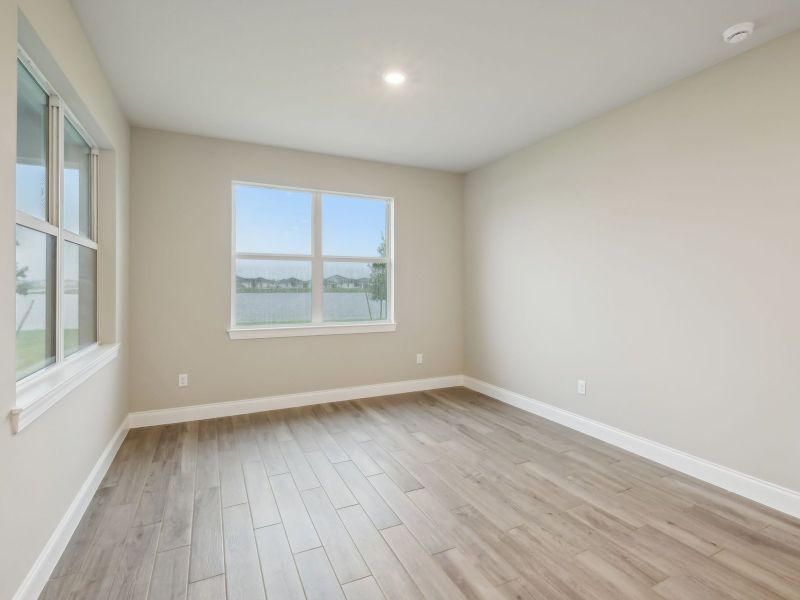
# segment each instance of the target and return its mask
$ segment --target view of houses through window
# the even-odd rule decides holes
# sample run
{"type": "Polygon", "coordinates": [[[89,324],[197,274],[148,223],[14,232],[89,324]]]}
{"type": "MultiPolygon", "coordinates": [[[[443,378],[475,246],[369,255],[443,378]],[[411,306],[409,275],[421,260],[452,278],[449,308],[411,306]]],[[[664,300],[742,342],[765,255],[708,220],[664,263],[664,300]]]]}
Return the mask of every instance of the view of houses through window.
{"type": "Polygon", "coordinates": [[[242,327],[340,322],[370,322],[390,320],[389,241],[391,210],[390,200],[238,183],[234,185],[235,238],[234,325],[242,327]]]}

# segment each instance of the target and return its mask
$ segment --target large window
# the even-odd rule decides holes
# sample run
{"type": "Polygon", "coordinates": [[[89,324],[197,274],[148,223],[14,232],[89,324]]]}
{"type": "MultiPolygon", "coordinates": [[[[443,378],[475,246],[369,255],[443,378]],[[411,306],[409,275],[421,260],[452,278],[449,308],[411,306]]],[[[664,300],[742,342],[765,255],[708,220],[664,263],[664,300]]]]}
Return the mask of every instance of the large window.
{"type": "Polygon", "coordinates": [[[254,332],[271,330],[287,335],[388,330],[392,328],[392,203],[390,199],[350,195],[311,190],[291,189],[244,183],[233,183],[233,240],[231,337],[259,337],[254,332]]]}
{"type": "Polygon", "coordinates": [[[16,188],[16,379],[23,380],[97,342],[96,279],[96,174],[97,154],[89,137],[58,96],[26,56],[21,55],[17,65],[18,82],[16,188]]]}

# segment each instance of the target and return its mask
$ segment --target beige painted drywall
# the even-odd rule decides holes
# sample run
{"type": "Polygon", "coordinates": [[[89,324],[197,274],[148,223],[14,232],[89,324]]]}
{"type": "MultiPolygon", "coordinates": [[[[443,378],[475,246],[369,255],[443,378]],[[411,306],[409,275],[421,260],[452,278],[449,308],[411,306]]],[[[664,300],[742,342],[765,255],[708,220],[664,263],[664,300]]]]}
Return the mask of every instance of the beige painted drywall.
{"type": "Polygon", "coordinates": [[[796,32],[468,174],[465,184],[465,366],[467,374],[769,481],[800,491],[800,394],[796,384],[800,352],[800,35],[796,32]],[[588,396],[576,395],[577,379],[588,381],[588,396]]]}
{"type": "MultiPolygon", "coordinates": [[[[129,128],[75,16],[67,0],[0,0],[0,132],[0,220],[3,224],[3,234],[0,238],[0,280],[13,281],[15,250],[14,238],[14,175],[16,151],[16,67],[18,8],[22,13],[19,23],[36,37],[72,88],[66,91],[80,117],[92,115],[87,126],[107,150],[100,159],[105,168],[102,187],[111,192],[101,198],[99,275],[103,278],[99,295],[103,305],[102,334],[107,339],[125,339],[127,317],[124,299],[127,292],[127,195],[129,128]]],[[[12,598],[128,411],[125,370],[126,347],[120,356],[17,435],[11,433],[10,424],[0,429],[0,533],[0,598],[12,598]]],[[[1,411],[5,416],[15,403],[14,302],[4,300],[0,305],[0,383],[1,411]]]]}
{"type": "Polygon", "coordinates": [[[131,230],[132,234],[131,294],[132,334],[131,397],[132,410],[147,410],[461,373],[462,365],[461,262],[463,177],[459,175],[151,130],[133,129],[132,142],[131,230]],[[246,340],[229,340],[226,330],[230,324],[231,180],[390,196],[395,198],[396,312],[397,332],[389,333],[246,340]],[[190,386],[177,388],[178,373],[188,373],[190,386]],[[424,352],[425,363],[418,367],[415,356],[424,352]]]}

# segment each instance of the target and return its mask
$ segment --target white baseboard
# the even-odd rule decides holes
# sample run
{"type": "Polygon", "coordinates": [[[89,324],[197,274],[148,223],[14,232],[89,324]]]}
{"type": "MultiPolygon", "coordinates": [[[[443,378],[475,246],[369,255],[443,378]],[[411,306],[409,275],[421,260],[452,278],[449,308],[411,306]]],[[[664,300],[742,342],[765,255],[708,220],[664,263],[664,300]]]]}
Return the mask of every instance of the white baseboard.
{"type": "Polygon", "coordinates": [[[447,376],[323,390],[216,403],[130,413],[129,422],[131,428],[168,424],[253,413],[265,411],[396,394],[463,385],[463,376],[459,375],[447,376]]]}
{"type": "Polygon", "coordinates": [[[64,515],[15,594],[12,600],[36,600],[43,590],[50,576],[91,501],[111,463],[122,443],[128,430],[128,420],[126,417],[105,448],[64,515]]]}
{"type": "Polygon", "coordinates": [[[464,386],[513,406],[560,424],[701,480],[787,514],[800,518],[800,493],[714,463],[659,443],[554,406],[468,376],[464,376],[464,386]]]}

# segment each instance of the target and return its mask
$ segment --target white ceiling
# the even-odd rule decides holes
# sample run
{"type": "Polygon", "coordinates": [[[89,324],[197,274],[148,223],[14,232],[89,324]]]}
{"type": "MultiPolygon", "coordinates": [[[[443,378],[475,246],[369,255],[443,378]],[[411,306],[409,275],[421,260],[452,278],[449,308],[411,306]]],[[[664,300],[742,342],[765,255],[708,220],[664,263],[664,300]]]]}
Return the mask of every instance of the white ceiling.
{"type": "Polygon", "coordinates": [[[800,2],[794,0],[127,0],[71,0],[131,122],[136,125],[368,159],[458,171],[466,171],[751,48],[800,26],[800,2]],[[722,29],[743,20],[756,20],[757,31],[749,41],[733,46],[721,42],[722,29]],[[400,89],[388,89],[380,75],[391,67],[407,71],[410,80],[400,89]]]}

